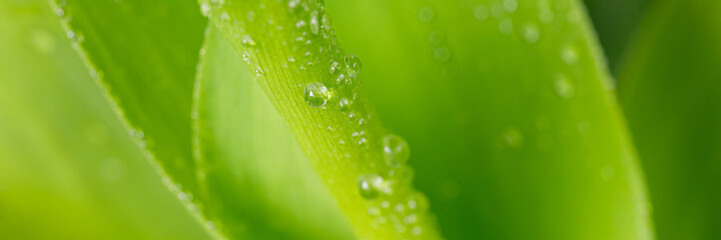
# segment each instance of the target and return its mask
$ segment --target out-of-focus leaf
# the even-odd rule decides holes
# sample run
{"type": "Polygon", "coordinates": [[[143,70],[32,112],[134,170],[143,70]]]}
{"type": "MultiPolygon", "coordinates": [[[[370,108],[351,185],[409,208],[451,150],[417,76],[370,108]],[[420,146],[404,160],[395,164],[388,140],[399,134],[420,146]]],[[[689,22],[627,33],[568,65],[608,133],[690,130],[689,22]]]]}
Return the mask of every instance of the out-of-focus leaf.
{"type": "Polygon", "coordinates": [[[628,46],[648,5],[649,0],[584,0],[595,30],[607,59],[610,70],[615,73],[624,53],[628,46]]]}
{"type": "Polygon", "coordinates": [[[721,44],[721,1],[688,1],[666,0],[654,2],[645,18],[621,69],[619,77],[620,97],[648,177],[650,194],[654,207],[653,211],[659,239],[721,239],[721,184],[721,129],[721,44]]]}
{"type": "Polygon", "coordinates": [[[334,18],[340,42],[364,61],[363,75],[369,95],[387,125],[408,139],[412,154],[409,164],[417,169],[417,187],[429,195],[432,210],[437,216],[445,237],[452,239],[653,239],[644,182],[605,67],[595,38],[579,1],[569,0],[399,1],[328,1],[328,13],[334,18]]]}
{"type": "Polygon", "coordinates": [[[91,79],[81,60],[73,50],[55,15],[46,0],[2,0],[0,4],[0,110],[0,239],[209,239],[205,232],[160,182],[160,178],[152,169],[137,147],[127,136],[127,132],[110,109],[98,86],[91,79]]]}
{"type": "Polygon", "coordinates": [[[191,151],[191,111],[192,91],[199,50],[202,44],[203,31],[208,21],[201,16],[197,3],[192,0],[173,0],[157,1],[135,0],[103,1],[89,0],[55,0],[56,10],[68,30],[67,35],[77,44],[79,52],[91,69],[91,75],[97,78],[112,101],[139,144],[168,177],[166,183],[191,210],[204,207],[192,197],[198,194],[195,163],[191,151]]]}
{"type": "Polygon", "coordinates": [[[197,148],[198,167],[204,177],[200,179],[201,199],[208,204],[206,208],[208,216],[225,235],[234,239],[352,239],[350,232],[338,208],[299,147],[285,121],[277,112],[245,66],[241,58],[222,36],[215,27],[209,27],[196,86],[197,136],[197,148]]]}
{"type": "Polygon", "coordinates": [[[411,172],[405,165],[403,156],[408,150],[403,141],[384,128],[367,99],[359,81],[365,74],[358,59],[344,52],[337,43],[322,1],[232,0],[221,1],[201,0],[201,9],[209,14],[211,18],[230,45],[246,60],[256,76],[258,83],[287,122],[308,159],[348,220],[357,237],[367,239],[440,239],[432,217],[425,208],[423,195],[410,186],[411,172]]]}

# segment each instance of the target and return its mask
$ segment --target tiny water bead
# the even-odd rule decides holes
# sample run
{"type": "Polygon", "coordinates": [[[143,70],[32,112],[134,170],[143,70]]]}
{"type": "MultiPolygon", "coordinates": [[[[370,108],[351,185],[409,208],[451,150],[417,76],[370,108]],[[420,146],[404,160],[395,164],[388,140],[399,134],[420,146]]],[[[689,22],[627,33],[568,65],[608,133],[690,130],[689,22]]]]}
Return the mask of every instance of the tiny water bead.
{"type": "Polygon", "coordinates": [[[487,19],[489,16],[489,12],[488,8],[484,5],[478,5],[474,10],[474,15],[475,19],[482,21],[487,19]]]}
{"type": "Polygon", "coordinates": [[[348,99],[344,97],[345,98],[341,98],[338,102],[338,109],[341,111],[345,111],[349,110],[351,104],[349,100],[348,99]]]}
{"type": "Polygon", "coordinates": [[[387,164],[393,167],[400,167],[408,161],[410,154],[409,146],[405,140],[399,136],[394,134],[389,134],[383,137],[383,148],[384,158],[387,164]]]}
{"type": "Polygon", "coordinates": [[[305,94],[305,99],[307,104],[313,107],[321,107],[325,105],[330,98],[331,94],[327,87],[323,84],[319,82],[315,82],[307,85],[304,90],[305,94]]]}
{"type": "Polygon", "coordinates": [[[427,23],[432,21],[434,16],[434,13],[432,9],[428,7],[423,7],[419,9],[418,13],[418,17],[421,22],[427,23]]]}
{"type": "Polygon", "coordinates": [[[554,89],[557,95],[558,95],[563,98],[569,98],[573,97],[575,93],[575,89],[573,85],[568,78],[561,74],[558,74],[554,82],[554,89]]]}
{"type": "Polygon", "coordinates": [[[504,8],[508,13],[512,13],[515,12],[518,6],[518,4],[516,0],[505,0],[504,3],[504,8]]]}
{"type": "Polygon", "coordinates": [[[337,72],[339,68],[339,63],[335,61],[333,61],[330,65],[330,73],[333,74],[337,72]]]}
{"type": "Polygon", "coordinates": [[[564,46],[561,51],[561,57],[563,61],[567,64],[573,64],[577,63],[578,59],[578,54],[576,50],[571,46],[564,46]]]}
{"type": "Polygon", "coordinates": [[[532,44],[537,42],[539,38],[539,32],[538,28],[534,25],[532,24],[528,24],[530,25],[526,25],[524,31],[523,36],[526,41],[527,42],[532,44]]]}
{"type": "Polygon", "coordinates": [[[441,47],[434,49],[433,53],[434,57],[435,60],[442,63],[445,62],[449,61],[451,57],[451,52],[448,48],[444,47],[441,47]]]}
{"type": "Polygon", "coordinates": [[[383,178],[378,175],[374,174],[365,174],[358,177],[357,181],[359,192],[363,198],[371,200],[377,198],[381,192],[384,182],[383,178]]]}
{"type": "Polygon", "coordinates": [[[361,62],[359,58],[353,55],[349,55],[345,57],[346,67],[346,73],[351,77],[356,77],[360,72],[362,67],[361,62]]]}
{"type": "Polygon", "coordinates": [[[519,130],[517,128],[513,127],[508,127],[501,137],[501,140],[504,145],[509,148],[513,148],[520,147],[523,143],[523,136],[519,130]]]}
{"type": "Polygon", "coordinates": [[[509,19],[505,19],[500,22],[498,27],[500,32],[503,34],[507,35],[513,32],[513,24],[511,20],[509,19]]]}

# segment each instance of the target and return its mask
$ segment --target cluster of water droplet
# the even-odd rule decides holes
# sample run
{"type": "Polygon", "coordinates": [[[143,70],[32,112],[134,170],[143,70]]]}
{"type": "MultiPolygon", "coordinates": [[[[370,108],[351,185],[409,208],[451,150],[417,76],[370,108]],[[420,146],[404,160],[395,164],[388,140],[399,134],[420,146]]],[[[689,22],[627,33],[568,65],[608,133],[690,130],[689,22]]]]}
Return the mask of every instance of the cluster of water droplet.
{"type": "Polygon", "coordinates": [[[369,202],[368,215],[373,218],[372,223],[374,227],[389,225],[400,235],[410,239],[423,233],[423,227],[419,225],[421,219],[428,218],[428,202],[424,194],[412,188],[413,170],[406,163],[410,156],[409,146],[403,138],[394,134],[386,134],[382,140],[382,152],[387,171],[383,173],[371,173],[363,174],[357,177],[357,186],[360,196],[369,202]]]}
{"type": "MultiPolygon", "coordinates": [[[[370,129],[373,124],[369,106],[358,95],[362,93],[360,79],[362,75],[362,64],[360,59],[354,55],[344,53],[338,43],[328,17],[321,2],[314,0],[288,0],[261,6],[248,7],[245,13],[225,12],[221,0],[208,0],[200,5],[205,14],[220,15],[220,28],[227,27],[232,36],[242,41],[241,54],[245,61],[256,68],[256,76],[260,78],[271,77],[266,72],[283,73],[273,75],[291,75],[302,72],[300,76],[315,76],[314,80],[291,84],[302,94],[300,100],[314,113],[322,112],[341,117],[342,124],[329,126],[318,125],[318,128],[338,133],[337,143],[340,149],[354,143],[376,154],[362,155],[360,159],[383,157],[384,166],[378,166],[373,158],[366,162],[349,164],[361,164],[367,169],[375,169],[359,176],[351,176],[357,182],[358,196],[367,202],[369,216],[375,227],[392,227],[403,239],[421,235],[424,230],[420,223],[428,216],[428,204],[425,196],[412,187],[413,170],[405,164],[409,157],[409,147],[405,140],[399,136],[391,134],[381,137],[371,134],[377,132],[378,128],[370,129]],[[273,37],[274,44],[280,41],[279,48],[284,48],[289,55],[280,58],[285,62],[281,65],[264,63],[263,45],[268,37],[273,37]],[[264,30],[263,35],[252,35],[256,31],[247,30],[255,27],[264,30]],[[287,14],[280,15],[266,14],[279,11],[280,5],[287,14]],[[237,17],[244,17],[246,21],[237,21],[237,17]],[[265,13],[256,15],[255,11],[265,13]],[[266,7],[275,9],[267,11],[266,7]]],[[[350,155],[346,153],[346,158],[351,159],[350,155]]]]}

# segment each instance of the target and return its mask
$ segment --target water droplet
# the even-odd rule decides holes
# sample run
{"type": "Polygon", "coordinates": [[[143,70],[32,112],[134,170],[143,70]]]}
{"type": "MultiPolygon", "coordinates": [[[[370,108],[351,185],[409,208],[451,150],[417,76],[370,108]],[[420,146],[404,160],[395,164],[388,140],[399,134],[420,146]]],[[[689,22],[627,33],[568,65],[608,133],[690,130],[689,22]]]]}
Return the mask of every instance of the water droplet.
{"type": "Polygon", "coordinates": [[[409,209],[413,211],[425,211],[429,208],[429,203],[427,198],[424,194],[419,192],[414,192],[409,198],[407,204],[409,209]]]}
{"type": "Polygon", "coordinates": [[[561,57],[564,62],[568,64],[573,64],[577,63],[578,59],[578,55],[576,50],[571,46],[564,46],[562,49],[561,53],[561,57]]]}
{"type": "Polygon", "coordinates": [[[434,59],[439,62],[445,62],[449,61],[451,56],[451,52],[448,48],[444,47],[440,47],[438,48],[437,48],[433,51],[434,59]]]}
{"type": "Polygon", "coordinates": [[[336,72],[339,68],[339,63],[335,61],[333,61],[330,65],[330,73],[332,74],[336,72]]]}
{"type": "Polygon", "coordinates": [[[373,199],[377,198],[381,191],[380,190],[383,184],[383,178],[375,174],[365,174],[358,177],[357,182],[360,194],[363,198],[368,199],[373,199]]]}
{"type": "Polygon", "coordinates": [[[517,128],[513,127],[508,127],[502,136],[502,141],[504,145],[510,148],[515,148],[521,146],[523,142],[523,137],[521,133],[517,128]]]}
{"type": "Polygon", "coordinates": [[[516,11],[518,4],[516,0],[505,0],[503,4],[504,4],[504,8],[508,13],[512,13],[516,11]]]}
{"type": "Polygon", "coordinates": [[[309,83],[305,88],[305,99],[308,105],[315,107],[321,107],[325,105],[332,95],[326,86],[319,82],[309,83]]]}
{"type": "Polygon", "coordinates": [[[443,43],[445,39],[444,35],[440,32],[436,31],[430,31],[428,38],[429,43],[433,46],[437,46],[443,43]]]}
{"type": "Polygon", "coordinates": [[[571,98],[575,93],[575,89],[572,83],[564,75],[560,74],[555,77],[556,78],[554,82],[554,87],[556,94],[564,98],[571,98]]]}
{"type": "Polygon", "coordinates": [[[351,104],[349,100],[347,98],[343,97],[338,102],[338,109],[341,111],[345,111],[349,110],[351,104]]]}
{"type": "Polygon", "coordinates": [[[427,23],[433,20],[434,14],[433,10],[431,8],[427,7],[423,7],[419,9],[418,13],[418,17],[421,22],[427,23]]]}
{"type": "Polygon", "coordinates": [[[54,52],[56,48],[56,43],[55,39],[53,35],[46,31],[39,30],[35,32],[34,31],[31,41],[36,50],[42,53],[46,53],[46,54],[54,52]]]}
{"type": "Polygon", "coordinates": [[[387,164],[393,167],[399,167],[406,163],[409,159],[410,153],[409,147],[406,141],[401,137],[397,135],[393,134],[389,134],[383,137],[383,146],[384,158],[387,164]]]}
{"type": "Polygon", "coordinates": [[[315,34],[317,35],[319,31],[319,25],[318,16],[318,12],[316,11],[312,11],[310,14],[309,26],[311,33],[315,34]]]}
{"type": "Polygon", "coordinates": [[[221,13],[221,18],[220,16],[221,21],[222,21],[226,22],[230,20],[230,15],[226,12],[225,11],[221,13]]]}
{"type": "Polygon", "coordinates": [[[503,19],[499,24],[499,31],[503,34],[507,34],[505,35],[512,33],[513,29],[513,24],[511,20],[509,19],[503,19]]]}
{"type": "Polygon", "coordinates": [[[246,46],[255,46],[256,44],[255,42],[250,35],[246,34],[242,37],[241,43],[246,46]]]}
{"type": "Polygon", "coordinates": [[[296,27],[299,28],[300,28],[306,25],[306,22],[304,20],[300,20],[296,23],[296,27]]]}
{"type": "Polygon", "coordinates": [[[74,40],[76,38],[76,34],[75,32],[71,30],[72,31],[68,31],[66,34],[66,36],[70,39],[74,40]]]}
{"type": "Polygon", "coordinates": [[[207,2],[202,4],[201,5],[201,11],[202,15],[208,17],[209,15],[210,9],[211,9],[209,4],[207,2]]]}
{"type": "Polygon", "coordinates": [[[361,62],[359,58],[353,55],[349,55],[345,57],[346,67],[346,72],[348,76],[353,77],[357,76],[360,72],[362,67],[361,62]]]}
{"type": "Polygon", "coordinates": [[[328,14],[324,13],[321,18],[321,22],[323,27],[326,31],[330,31],[331,29],[330,20],[330,16],[329,18],[328,14]]]}
{"type": "Polygon", "coordinates": [[[408,225],[415,224],[413,223],[417,222],[418,216],[415,214],[410,214],[405,217],[404,216],[403,222],[404,224],[408,225]]]}
{"type": "Polygon", "coordinates": [[[416,226],[412,228],[412,234],[415,235],[420,235],[422,232],[422,228],[420,226],[416,226]]]}
{"type": "Polygon", "coordinates": [[[474,17],[478,20],[482,20],[480,21],[486,20],[489,16],[489,11],[487,7],[483,5],[478,5],[474,10],[474,17]]]}
{"type": "Polygon", "coordinates": [[[539,38],[539,33],[538,29],[535,25],[531,24],[527,25],[526,26],[524,32],[524,38],[527,42],[532,44],[537,42],[539,38]]]}

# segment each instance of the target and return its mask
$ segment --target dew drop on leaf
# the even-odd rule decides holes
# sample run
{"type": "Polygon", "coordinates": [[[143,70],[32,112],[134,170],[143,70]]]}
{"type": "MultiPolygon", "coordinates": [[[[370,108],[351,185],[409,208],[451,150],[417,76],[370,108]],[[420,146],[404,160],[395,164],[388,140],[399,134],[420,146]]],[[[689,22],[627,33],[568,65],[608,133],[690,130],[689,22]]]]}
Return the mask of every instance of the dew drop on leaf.
{"type": "Polygon", "coordinates": [[[346,67],[346,72],[350,77],[354,77],[357,76],[360,72],[362,67],[361,62],[359,58],[353,55],[349,55],[345,57],[346,67]]]}
{"type": "Polygon", "coordinates": [[[450,50],[448,48],[444,47],[441,47],[434,49],[433,53],[434,57],[435,60],[442,63],[447,61],[450,60],[451,54],[450,50]]]}
{"type": "Polygon", "coordinates": [[[534,25],[530,24],[526,26],[524,30],[523,36],[526,41],[527,42],[532,44],[537,42],[539,38],[539,31],[537,27],[534,25]]]}
{"type": "Polygon", "coordinates": [[[399,167],[403,165],[408,159],[410,155],[409,147],[407,143],[404,139],[397,135],[393,134],[389,134],[383,137],[383,148],[384,158],[387,164],[393,167],[399,167]]]}
{"type": "Polygon", "coordinates": [[[563,98],[571,98],[575,93],[575,89],[573,85],[564,75],[560,74],[556,76],[556,78],[554,82],[554,87],[556,94],[562,97],[563,98]]]}
{"type": "Polygon", "coordinates": [[[423,7],[419,9],[418,13],[418,17],[421,22],[427,23],[432,21],[434,16],[434,13],[432,9],[428,7],[423,7]]]}
{"type": "Polygon", "coordinates": [[[371,200],[377,198],[380,193],[380,189],[383,184],[383,178],[375,174],[365,174],[358,177],[357,181],[359,192],[363,198],[371,200]]]}
{"type": "Polygon", "coordinates": [[[315,107],[321,107],[325,105],[330,97],[330,92],[327,87],[323,84],[319,82],[315,82],[307,85],[304,90],[305,94],[305,99],[308,105],[315,107]]]}
{"type": "Polygon", "coordinates": [[[500,22],[498,28],[499,26],[499,31],[503,34],[507,34],[505,35],[512,33],[513,29],[513,24],[511,20],[509,19],[505,19],[500,22]]]}
{"type": "Polygon", "coordinates": [[[317,11],[313,11],[310,13],[309,26],[311,33],[312,33],[317,35],[319,31],[319,24],[318,17],[318,13],[317,11]]]}
{"type": "Polygon", "coordinates": [[[338,109],[341,111],[345,111],[349,110],[351,102],[346,98],[341,98],[338,102],[338,109]]]}
{"type": "Polygon", "coordinates": [[[478,20],[482,21],[487,19],[489,15],[489,11],[487,7],[484,5],[478,5],[474,10],[474,18],[478,20]]]}
{"type": "Polygon", "coordinates": [[[573,64],[577,63],[578,59],[578,55],[575,49],[571,46],[566,46],[562,48],[561,55],[562,60],[567,64],[573,64]]]}

